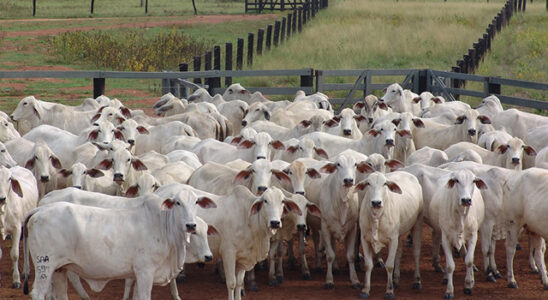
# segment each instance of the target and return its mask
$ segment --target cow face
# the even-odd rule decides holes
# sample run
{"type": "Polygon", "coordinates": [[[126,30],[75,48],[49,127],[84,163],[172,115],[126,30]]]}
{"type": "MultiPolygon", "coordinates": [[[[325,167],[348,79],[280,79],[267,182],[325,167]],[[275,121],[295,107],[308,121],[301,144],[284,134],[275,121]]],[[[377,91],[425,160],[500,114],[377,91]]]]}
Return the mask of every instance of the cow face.
{"type": "Polygon", "coordinates": [[[462,207],[464,210],[473,205],[472,201],[474,193],[476,187],[479,189],[487,189],[487,185],[480,179],[475,176],[471,171],[465,170],[458,170],[460,171],[455,171],[450,174],[450,178],[447,182],[446,187],[453,190],[453,194],[455,199],[447,199],[450,201],[456,201],[452,206],[462,207]]]}
{"type": "Polygon", "coordinates": [[[12,123],[10,123],[7,119],[2,116],[0,116],[0,142],[4,143],[12,139],[20,137],[16,132],[16,131],[12,123]]]}
{"type": "Polygon", "coordinates": [[[12,157],[9,153],[7,149],[4,144],[0,142],[0,165],[5,167],[10,168],[17,165],[17,163],[12,157]]]}
{"type": "Polygon", "coordinates": [[[367,134],[374,137],[378,138],[384,141],[385,148],[389,149],[395,146],[395,137],[397,130],[396,125],[392,122],[382,122],[378,124],[374,124],[373,129],[369,130],[367,134]]]}
{"type": "Polygon", "coordinates": [[[24,119],[31,119],[35,118],[42,119],[44,112],[37,99],[33,96],[29,96],[22,99],[19,103],[14,111],[10,117],[14,121],[18,121],[24,119]]]}
{"type": "Polygon", "coordinates": [[[379,100],[379,102],[384,103],[389,106],[390,106],[394,103],[400,100],[403,94],[403,88],[397,83],[393,83],[395,84],[392,84],[386,88],[385,93],[379,100]]]}
{"type": "Polygon", "coordinates": [[[242,126],[244,127],[251,123],[255,121],[262,120],[266,120],[266,121],[270,120],[271,113],[268,109],[263,103],[259,102],[254,102],[256,103],[251,104],[248,108],[244,113],[244,117],[242,121],[242,126]]]}
{"type": "Polygon", "coordinates": [[[1,206],[0,212],[4,213],[4,205],[6,202],[10,192],[11,191],[21,198],[23,197],[23,193],[20,185],[17,179],[13,178],[10,169],[0,165],[0,208],[1,206]]]}
{"type": "Polygon", "coordinates": [[[293,190],[295,194],[305,195],[305,180],[307,176],[311,179],[316,179],[321,178],[320,173],[316,169],[312,168],[306,168],[306,165],[300,161],[294,161],[287,167],[283,171],[289,178],[291,182],[293,190]]]}
{"type": "Polygon", "coordinates": [[[191,234],[187,248],[187,252],[185,258],[185,263],[207,262],[213,260],[213,255],[210,249],[208,242],[208,236],[218,234],[217,230],[213,226],[209,225],[199,217],[196,217],[196,229],[195,233],[191,234]]]}
{"type": "Polygon", "coordinates": [[[510,139],[506,145],[500,145],[496,150],[498,154],[504,155],[505,159],[505,167],[509,169],[522,170],[523,161],[524,153],[528,155],[532,156],[536,155],[536,151],[530,146],[524,144],[524,142],[520,139],[515,137],[510,139]]]}
{"type": "Polygon", "coordinates": [[[256,159],[265,159],[270,160],[271,154],[271,149],[282,150],[286,148],[283,143],[277,140],[273,140],[269,134],[265,132],[260,132],[255,135],[252,139],[242,141],[238,146],[238,148],[243,149],[248,149],[253,148],[253,157],[256,159]]]}
{"type": "Polygon", "coordinates": [[[112,124],[119,125],[126,120],[126,118],[122,113],[120,109],[117,109],[113,107],[108,106],[106,107],[101,107],[93,117],[92,116],[91,123],[93,124],[97,123],[97,124],[103,121],[108,121],[112,123],[112,124]]]}
{"type": "Polygon", "coordinates": [[[304,232],[308,226],[306,222],[308,214],[321,218],[321,213],[317,205],[308,201],[304,196],[297,194],[293,194],[285,193],[286,197],[292,201],[298,206],[300,213],[294,210],[290,211],[284,208],[283,219],[288,218],[292,219],[296,226],[297,231],[304,232]]]}
{"type": "Polygon", "coordinates": [[[279,180],[288,184],[291,180],[286,174],[278,170],[272,168],[272,163],[269,161],[264,159],[260,159],[255,161],[246,169],[238,173],[234,179],[232,183],[239,184],[243,184],[248,183],[247,186],[251,186],[250,190],[255,194],[260,195],[270,187],[271,181],[272,176],[274,176],[279,180]]]}
{"type": "Polygon", "coordinates": [[[362,201],[363,205],[365,205],[371,213],[374,218],[378,218],[382,215],[384,206],[389,199],[388,194],[390,192],[402,194],[400,187],[394,182],[387,180],[384,174],[379,172],[376,172],[369,175],[366,180],[359,183],[355,189],[366,192],[362,201]]]}
{"type": "Polygon", "coordinates": [[[86,180],[86,176],[89,176],[93,178],[96,178],[104,176],[104,173],[99,170],[95,169],[88,169],[84,164],[80,163],[74,163],[69,170],[63,169],[58,172],[65,178],[71,176],[72,187],[87,190],[86,180]]]}
{"type": "Polygon", "coordinates": [[[299,208],[292,200],[286,199],[282,191],[276,188],[270,188],[257,199],[253,203],[251,209],[251,217],[258,215],[261,225],[262,226],[270,231],[273,236],[282,226],[281,218],[285,208],[288,211],[293,211],[298,214],[302,214],[299,208]]]}
{"type": "Polygon", "coordinates": [[[127,197],[135,197],[140,195],[144,195],[148,193],[152,193],[158,189],[161,185],[156,179],[155,177],[148,173],[143,173],[138,179],[136,184],[128,188],[125,195],[127,197]]]}
{"type": "MultiPolygon", "coordinates": [[[[355,182],[356,176],[356,170],[362,173],[371,172],[373,171],[371,167],[366,164],[366,162],[362,162],[358,164],[353,157],[344,155],[340,155],[334,163],[329,163],[323,166],[320,171],[334,174],[329,176],[336,176],[335,182],[341,185],[341,188],[346,189],[352,188],[355,182]]],[[[343,199],[347,199],[344,196],[343,199]]]]}
{"type": "Polygon", "coordinates": [[[49,182],[51,178],[50,179],[50,175],[55,173],[54,169],[62,169],[61,164],[59,160],[53,153],[50,148],[44,142],[39,142],[35,144],[33,149],[31,158],[26,161],[25,167],[28,169],[33,170],[37,180],[41,182],[49,182]]]}
{"type": "Polygon", "coordinates": [[[399,113],[399,117],[393,119],[392,121],[397,127],[397,133],[400,137],[405,138],[412,138],[413,127],[423,128],[424,124],[421,119],[415,117],[409,112],[399,113]]]}
{"type": "Polygon", "coordinates": [[[174,195],[172,199],[165,200],[162,205],[162,209],[167,210],[171,210],[173,215],[174,219],[168,221],[177,222],[181,227],[177,229],[181,231],[179,232],[195,233],[197,228],[196,219],[196,211],[198,206],[199,206],[205,209],[210,208],[216,208],[216,204],[209,197],[198,197],[194,192],[186,190],[182,190],[174,195]]]}
{"type": "Polygon", "coordinates": [[[470,142],[476,143],[477,141],[478,123],[485,124],[490,124],[489,118],[483,115],[480,115],[478,111],[471,109],[469,109],[461,115],[457,117],[455,124],[459,126],[460,130],[462,130],[468,138],[467,141],[472,141],[470,142]]]}
{"type": "Polygon", "coordinates": [[[88,140],[101,149],[109,147],[114,140],[115,139],[123,140],[124,138],[122,132],[118,129],[116,129],[112,123],[108,121],[97,121],[94,125],[87,129],[89,130],[88,136],[88,140]]]}
{"type": "Polygon", "coordinates": [[[236,83],[229,86],[223,95],[223,98],[227,101],[240,99],[241,100],[249,100],[251,96],[250,95],[249,91],[247,90],[242,86],[238,83],[236,83]]]}
{"type": "Polygon", "coordinates": [[[122,184],[126,179],[130,173],[132,168],[137,171],[147,170],[147,167],[138,159],[133,157],[133,156],[126,148],[121,148],[116,150],[109,153],[109,157],[98,164],[97,169],[108,170],[113,167],[114,176],[112,180],[118,184],[122,184]]]}
{"type": "Polygon", "coordinates": [[[132,119],[130,119],[125,121],[116,129],[120,130],[127,143],[133,146],[134,146],[138,135],[141,134],[149,134],[149,132],[145,127],[140,125],[135,121],[132,119]]]}

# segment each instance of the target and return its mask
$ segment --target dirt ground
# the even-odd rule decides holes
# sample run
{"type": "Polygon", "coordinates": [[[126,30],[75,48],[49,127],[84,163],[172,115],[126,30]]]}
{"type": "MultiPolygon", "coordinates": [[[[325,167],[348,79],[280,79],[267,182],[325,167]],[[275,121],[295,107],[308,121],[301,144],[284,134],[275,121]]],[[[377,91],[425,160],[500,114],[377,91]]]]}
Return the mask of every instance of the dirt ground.
{"type": "MultiPolygon", "coordinates": [[[[335,289],[326,291],[323,287],[325,276],[325,262],[323,262],[321,272],[315,272],[311,269],[312,279],[308,281],[301,279],[300,268],[289,270],[286,257],[284,261],[284,282],[278,287],[268,287],[267,271],[256,272],[260,292],[248,291],[244,299],[252,300],[279,299],[298,299],[302,300],[317,299],[335,300],[346,299],[358,299],[359,291],[351,288],[345,263],[343,246],[339,245],[337,251],[337,259],[342,271],[335,276],[335,289]]],[[[519,289],[510,289],[506,287],[505,251],[503,241],[498,241],[496,257],[499,269],[504,278],[498,279],[496,283],[487,282],[481,271],[475,273],[475,285],[472,296],[464,295],[463,290],[465,267],[462,259],[456,259],[456,269],[454,275],[455,299],[548,299],[548,291],[543,291],[539,275],[531,274],[528,267],[526,238],[522,238],[521,243],[523,250],[517,251],[514,263],[519,289]]],[[[402,262],[400,285],[395,292],[397,299],[442,299],[446,288],[442,283],[442,274],[434,272],[430,262],[431,252],[430,230],[426,227],[423,233],[423,243],[420,263],[423,289],[419,291],[412,289],[413,277],[413,265],[411,248],[404,247],[402,262]]],[[[225,284],[220,282],[219,276],[215,274],[213,263],[208,263],[202,269],[196,265],[186,265],[187,276],[184,282],[177,285],[182,299],[192,300],[213,299],[226,299],[227,293],[225,284]]],[[[2,244],[3,256],[0,264],[1,276],[0,299],[30,299],[24,295],[22,289],[11,289],[11,261],[9,256],[12,241],[7,240],[2,244]]],[[[386,284],[386,273],[384,269],[375,268],[372,273],[371,299],[381,299],[384,295],[386,284]]],[[[123,281],[117,280],[108,283],[101,293],[90,293],[92,299],[121,299],[123,292],[123,281]]],[[[152,291],[152,300],[170,299],[169,287],[155,286],[152,291]]],[[[313,247],[311,239],[307,244],[307,256],[310,267],[313,263],[313,247]]],[[[475,257],[475,265],[482,266],[479,242],[475,257]]],[[[80,299],[73,289],[69,287],[69,299],[80,299]]],[[[358,276],[363,285],[364,272],[358,271],[358,276]]],[[[22,255],[19,264],[22,266],[22,255]]],[[[84,285],[89,292],[88,286],[84,285]]]]}

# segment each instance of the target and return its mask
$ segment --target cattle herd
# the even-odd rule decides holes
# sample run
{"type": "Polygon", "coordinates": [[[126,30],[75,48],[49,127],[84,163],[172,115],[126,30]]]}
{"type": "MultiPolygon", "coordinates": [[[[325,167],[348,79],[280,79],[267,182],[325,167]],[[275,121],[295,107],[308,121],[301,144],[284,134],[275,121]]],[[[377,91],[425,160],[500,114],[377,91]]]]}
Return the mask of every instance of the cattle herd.
{"type": "Polygon", "coordinates": [[[413,289],[421,289],[419,262],[424,223],[432,229],[432,266],[446,281],[445,298],[454,298],[454,252],[462,254],[466,268],[463,292],[470,295],[474,286],[474,253],[479,238],[483,260],[479,274],[492,281],[501,277],[495,261],[495,241],[505,238],[508,288],[518,288],[512,267],[519,234],[528,235],[530,268],[540,274],[544,290],[548,288],[544,256],[548,234],[548,118],[514,109],[504,109],[496,96],[489,96],[475,109],[460,101],[449,102],[428,92],[417,95],[395,83],[387,87],[381,99],[372,95],[335,115],[327,95],[298,92],[293,101],[270,101],[259,92],[251,93],[237,83],[230,86],[223,95],[212,96],[202,88],[183,100],[166,93],[153,106],[158,117],[151,117],[138,110],[130,110],[118,100],[103,96],[72,106],[42,101],[30,96],[23,98],[10,116],[0,111],[0,219],[2,238],[12,238],[13,288],[21,288],[21,277],[27,294],[31,259],[34,277],[31,299],[67,299],[68,281],[83,299],[90,299],[80,281],[85,280],[93,291],[100,291],[109,280],[126,279],[124,299],[129,299],[133,287],[133,299],[150,299],[152,286],[171,284],[172,299],[179,299],[175,279],[186,264],[215,260],[228,290],[228,299],[241,299],[245,278],[249,288],[256,289],[254,265],[269,258],[269,284],[278,285],[283,279],[282,259],[287,249],[292,258],[299,257],[303,279],[311,279],[305,251],[305,236],[310,235],[314,248],[313,267],[320,268],[326,258],[325,289],[334,288],[333,272],[337,270],[335,243],[344,244],[351,286],[360,290],[359,297],[369,298],[373,264],[384,264],[387,273],[386,298],[392,298],[400,277],[400,259],[406,238],[414,261],[413,289]],[[361,256],[365,273],[364,282],[359,280],[355,266],[361,256]],[[23,273],[19,274],[19,239],[23,240],[23,273]],[[440,265],[440,245],[446,258],[446,266],[440,265]],[[389,254],[383,259],[377,254],[385,247],[389,254]],[[293,254],[293,243],[297,243],[298,255],[293,254]]]}

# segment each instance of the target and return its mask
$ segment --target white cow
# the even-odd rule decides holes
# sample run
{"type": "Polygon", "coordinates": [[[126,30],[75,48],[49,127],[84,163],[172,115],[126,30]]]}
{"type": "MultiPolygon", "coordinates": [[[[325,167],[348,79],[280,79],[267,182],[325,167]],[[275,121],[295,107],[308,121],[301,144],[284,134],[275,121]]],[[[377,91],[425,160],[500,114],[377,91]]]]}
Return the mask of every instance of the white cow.
{"type": "MultiPolygon", "coordinates": [[[[46,143],[40,141],[36,143],[28,142],[30,147],[30,148],[24,149],[27,151],[22,151],[22,157],[25,157],[23,161],[18,161],[18,165],[24,165],[27,169],[31,170],[38,183],[39,196],[40,198],[48,192],[57,188],[57,173],[56,169],[61,169],[62,167],[60,161],[51,150],[46,143]]],[[[11,142],[26,140],[24,138],[13,140],[6,145],[9,149],[11,142]]]]}
{"type": "Polygon", "coordinates": [[[394,83],[385,88],[385,94],[378,100],[382,103],[383,102],[393,109],[393,111],[398,112],[411,112],[413,115],[418,116],[421,109],[419,105],[413,102],[414,97],[415,98],[419,96],[409,90],[404,90],[398,83],[394,83]]]}
{"type": "Polygon", "coordinates": [[[487,187],[483,181],[475,176],[472,172],[464,170],[461,170],[452,172],[447,176],[442,177],[438,182],[438,188],[432,199],[429,209],[429,213],[431,218],[438,216],[439,224],[442,234],[442,245],[446,258],[446,270],[447,286],[445,298],[454,298],[453,275],[455,264],[453,258],[453,247],[460,249],[464,246],[467,251],[465,259],[466,271],[464,293],[468,295],[472,293],[472,289],[474,285],[473,263],[475,248],[478,236],[478,230],[482,224],[484,217],[484,203],[479,189],[486,189],[487,187]]]}
{"type": "Polygon", "coordinates": [[[17,163],[10,154],[4,143],[0,142],[0,165],[10,168],[17,165],[17,163]]]}
{"type": "Polygon", "coordinates": [[[413,238],[413,255],[415,266],[413,289],[421,289],[419,262],[421,242],[423,208],[422,189],[417,179],[409,173],[396,171],[388,174],[377,172],[370,174],[365,181],[360,182],[356,187],[357,190],[365,190],[365,194],[360,204],[359,223],[365,263],[365,283],[360,295],[361,299],[369,297],[371,273],[373,266],[373,256],[386,246],[388,250],[388,257],[385,263],[388,279],[385,298],[394,298],[394,287],[399,284],[400,272],[399,268],[402,248],[400,241],[411,231],[413,238]]]}
{"type": "Polygon", "coordinates": [[[353,139],[358,139],[362,137],[362,133],[359,129],[359,122],[363,122],[367,119],[361,115],[357,115],[353,110],[349,108],[344,108],[339,115],[335,116],[331,119],[331,123],[326,123],[327,128],[325,128],[326,132],[337,135],[353,139]]]}
{"type": "Polygon", "coordinates": [[[481,136],[478,132],[478,140],[477,144],[482,147],[491,151],[495,151],[498,147],[502,145],[506,145],[513,137],[503,130],[493,130],[485,132],[481,136]]]}
{"type": "Polygon", "coordinates": [[[170,162],[183,161],[189,165],[190,166],[196,169],[202,166],[202,164],[199,160],[197,156],[193,153],[189,151],[183,150],[175,150],[166,154],[167,157],[170,162]]]}
{"type": "Polygon", "coordinates": [[[367,118],[367,123],[361,122],[360,125],[360,129],[363,132],[369,129],[371,124],[376,120],[387,115],[392,113],[392,109],[385,104],[387,103],[380,103],[378,97],[374,95],[369,95],[365,97],[363,102],[357,102],[353,107],[354,111],[362,115],[367,118]]]}
{"type": "Polygon", "coordinates": [[[538,168],[548,169],[548,147],[544,147],[546,148],[542,148],[537,154],[535,158],[535,161],[534,166],[538,168]]]}
{"type": "Polygon", "coordinates": [[[297,159],[302,158],[314,158],[322,160],[323,159],[328,159],[327,153],[321,147],[316,147],[314,143],[311,139],[305,137],[299,140],[295,139],[290,139],[283,142],[285,146],[285,151],[278,151],[273,155],[273,159],[279,159],[287,162],[291,162],[297,159]]]}
{"type": "Polygon", "coordinates": [[[417,163],[419,163],[431,166],[436,167],[449,161],[449,159],[447,155],[444,151],[426,146],[409,155],[407,161],[407,165],[411,165],[417,163]]]}
{"type": "MultiPolygon", "coordinates": [[[[9,233],[13,242],[10,253],[13,271],[12,276],[12,288],[21,288],[20,276],[18,264],[19,256],[19,243],[21,236],[21,227],[27,213],[37,206],[38,198],[38,193],[36,181],[32,173],[28,170],[18,166],[7,168],[0,165],[0,209],[1,213],[0,220],[0,226],[3,240],[9,233]]],[[[0,258],[3,255],[0,249],[0,258]]]]}
{"type": "Polygon", "coordinates": [[[3,117],[5,116],[0,116],[0,142],[4,143],[12,139],[21,137],[18,131],[14,128],[13,124],[8,120],[10,119],[3,117]]]}
{"type": "Polygon", "coordinates": [[[139,177],[142,175],[142,172],[148,170],[145,164],[139,159],[134,157],[127,149],[122,148],[109,153],[108,157],[99,163],[96,168],[103,170],[113,169],[113,176],[112,180],[119,185],[118,195],[124,194],[130,186],[134,185],[139,177]]]}

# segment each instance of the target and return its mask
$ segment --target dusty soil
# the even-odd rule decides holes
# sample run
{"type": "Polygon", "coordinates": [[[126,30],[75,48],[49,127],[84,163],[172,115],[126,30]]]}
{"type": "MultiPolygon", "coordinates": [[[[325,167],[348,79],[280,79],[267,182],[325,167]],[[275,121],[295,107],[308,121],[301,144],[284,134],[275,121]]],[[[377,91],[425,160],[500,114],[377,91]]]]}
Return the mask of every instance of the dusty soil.
{"type": "MultiPolygon", "coordinates": [[[[335,276],[335,288],[331,290],[324,290],[323,286],[325,277],[325,261],[319,274],[312,270],[312,280],[306,281],[301,279],[300,268],[296,270],[289,270],[286,258],[284,267],[285,281],[278,287],[268,287],[267,271],[256,271],[260,291],[256,292],[247,291],[246,299],[331,299],[335,300],[346,299],[358,299],[359,290],[351,289],[344,261],[344,248],[339,244],[337,252],[337,258],[342,271],[335,276]]],[[[518,289],[507,289],[505,278],[499,279],[495,283],[487,282],[481,272],[475,273],[475,285],[472,296],[464,295],[462,291],[465,273],[465,267],[462,259],[456,259],[456,269],[454,274],[455,294],[455,299],[548,299],[548,291],[543,290],[538,275],[530,274],[527,259],[527,246],[526,239],[522,237],[521,244],[524,249],[517,252],[514,263],[516,277],[519,285],[518,289]]],[[[426,228],[423,234],[423,243],[421,255],[421,262],[422,290],[418,291],[412,289],[413,277],[412,249],[404,247],[400,285],[396,291],[396,298],[401,299],[442,299],[446,288],[442,283],[442,274],[434,272],[430,262],[431,250],[430,230],[426,228]]],[[[202,269],[196,265],[188,265],[186,270],[187,276],[183,283],[178,284],[181,299],[226,299],[227,294],[226,287],[215,273],[213,263],[208,263],[202,269]]],[[[5,254],[2,258],[0,266],[2,276],[0,292],[0,299],[28,299],[28,296],[24,296],[21,289],[16,290],[11,288],[11,264],[8,252],[11,246],[11,241],[5,241],[2,247],[5,254]]],[[[121,299],[123,292],[123,283],[120,279],[109,283],[101,293],[90,292],[92,299],[121,299]]],[[[386,273],[384,269],[375,268],[372,273],[372,282],[371,295],[372,299],[379,299],[383,297],[386,284],[386,273]]],[[[496,257],[500,272],[505,276],[506,272],[505,263],[505,253],[503,241],[498,241],[497,246],[497,253],[496,257]]],[[[152,299],[170,299],[168,287],[154,286],[152,293],[152,299]]],[[[307,243],[307,254],[310,267],[313,262],[312,240],[307,243]]],[[[480,267],[482,263],[479,242],[475,257],[475,264],[480,267]]],[[[69,299],[80,299],[70,287],[69,292],[69,299]]],[[[360,271],[358,275],[363,284],[364,273],[360,271]]]]}

